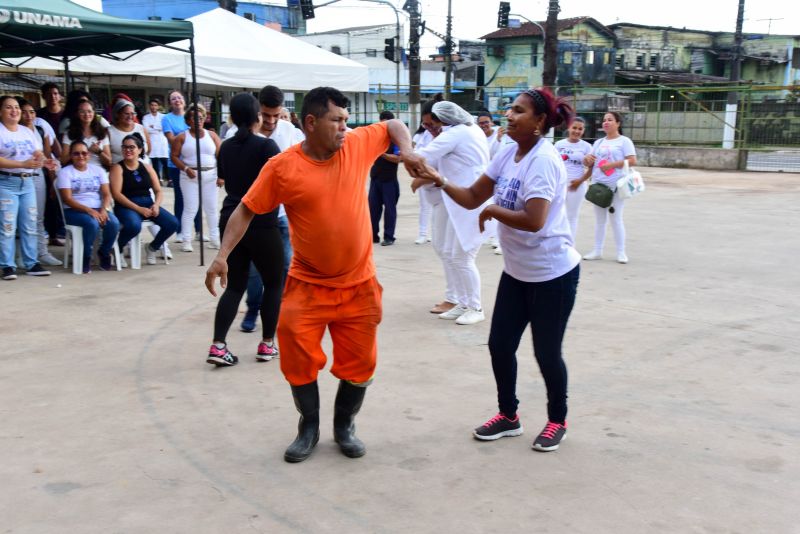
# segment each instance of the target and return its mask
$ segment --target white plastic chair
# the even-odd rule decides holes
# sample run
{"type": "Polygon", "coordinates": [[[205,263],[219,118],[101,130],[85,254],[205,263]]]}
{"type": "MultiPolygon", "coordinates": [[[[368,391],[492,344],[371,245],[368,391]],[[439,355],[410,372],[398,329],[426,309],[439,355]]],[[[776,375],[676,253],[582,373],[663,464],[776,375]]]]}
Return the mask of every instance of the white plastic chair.
{"type": "MultiPolygon", "coordinates": [[[[66,220],[64,216],[64,209],[60,191],[56,188],[56,195],[65,225],[66,231],[64,249],[64,267],[69,269],[69,263],[70,249],[72,253],[73,266],[72,273],[78,275],[83,274],[83,268],[84,246],[81,226],[66,224],[66,220]]],[[[116,239],[112,249],[113,251],[115,264],[117,272],[121,270],[121,257],[119,248],[116,239]]]]}
{"type": "MultiPolygon", "coordinates": [[[[129,241],[130,249],[131,269],[141,269],[142,251],[142,247],[141,232],[129,241]]],[[[141,231],[143,232],[146,229],[155,226],[154,222],[146,219],[142,221],[141,231]]],[[[166,248],[166,241],[160,250],[165,263],[167,266],[169,263],[166,248]]]]}

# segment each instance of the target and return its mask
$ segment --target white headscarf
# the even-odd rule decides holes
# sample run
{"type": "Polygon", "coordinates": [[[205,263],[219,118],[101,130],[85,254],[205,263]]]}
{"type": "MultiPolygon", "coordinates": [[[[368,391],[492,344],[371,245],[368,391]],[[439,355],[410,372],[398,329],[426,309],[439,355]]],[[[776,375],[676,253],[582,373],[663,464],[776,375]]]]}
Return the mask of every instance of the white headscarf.
{"type": "Polygon", "coordinates": [[[434,104],[432,110],[442,123],[453,126],[454,125],[464,124],[469,126],[473,124],[474,120],[473,116],[455,103],[447,101],[442,101],[434,104]]]}

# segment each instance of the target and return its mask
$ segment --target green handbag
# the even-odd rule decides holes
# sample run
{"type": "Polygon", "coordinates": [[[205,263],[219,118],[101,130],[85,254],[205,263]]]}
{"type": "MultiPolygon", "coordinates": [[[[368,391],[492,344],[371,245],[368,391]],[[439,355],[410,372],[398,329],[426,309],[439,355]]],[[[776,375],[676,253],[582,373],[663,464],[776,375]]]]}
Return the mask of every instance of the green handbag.
{"type": "Polygon", "coordinates": [[[592,183],[588,188],[585,197],[588,201],[602,208],[608,208],[612,204],[614,193],[614,191],[604,184],[598,183],[592,183]]]}

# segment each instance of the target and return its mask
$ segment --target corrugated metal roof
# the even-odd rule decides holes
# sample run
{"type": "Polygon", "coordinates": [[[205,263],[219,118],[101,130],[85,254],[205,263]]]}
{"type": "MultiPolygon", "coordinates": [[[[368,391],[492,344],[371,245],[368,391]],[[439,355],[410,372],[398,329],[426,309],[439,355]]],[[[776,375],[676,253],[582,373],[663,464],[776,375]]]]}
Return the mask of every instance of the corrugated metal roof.
{"type": "MultiPolygon", "coordinates": [[[[503,28],[481,37],[481,39],[498,39],[533,36],[542,36],[541,28],[530,22],[525,22],[516,28],[503,28]]],[[[586,22],[596,27],[597,29],[613,38],[616,36],[610,29],[593,18],[588,16],[583,16],[561,19],[559,19],[557,23],[558,32],[568,30],[584,22],[586,22]]],[[[546,21],[537,21],[540,26],[545,27],[546,21]]]]}

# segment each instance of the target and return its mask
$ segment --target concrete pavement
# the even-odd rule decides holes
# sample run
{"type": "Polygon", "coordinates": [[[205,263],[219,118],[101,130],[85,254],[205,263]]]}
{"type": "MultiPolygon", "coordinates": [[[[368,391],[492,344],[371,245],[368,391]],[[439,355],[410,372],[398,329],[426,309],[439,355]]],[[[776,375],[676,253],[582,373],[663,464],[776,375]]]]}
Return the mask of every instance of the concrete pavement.
{"type": "MultiPolygon", "coordinates": [[[[173,263],[79,277],[58,268],[53,276],[0,283],[2,362],[0,377],[0,533],[470,532],[646,533],[800,532],[800,386],[800,274],[800,175],[641,168],[649,190],[626,205],[629,265],[612,262],[613,237],[608,236],[605,261],[583,262],[578,297],[564,343],[570,375],[569,435],[557,453],[532,452],[529,444],[545,423],[544,391],[527,334],[519,350],[518,394],[525,435],[489,443],[473,441],[470,430],[497,412],[487,345],[489,322],[463,327],[437,319],[426,310],[442,297],[442,271],[430,245],[416,245],[417,200],[403,181],[397,244],[374,249],[380,280],[385,288],[378,375],[356,422],[369,453],[356,461],[339,454],[330,431],[336,382],[327,371],[321,373],[322,438],[313,456],[303,464],[287,465],[281,455],[295,433],[297,415],[277,361],[256,363],[257,335],[232,330],[228,344],[241,361],[235,368],[215,369],[205,363],[216,300],[205,292],[198,253],[176,252],[173,263]]],[[[503,259],[484,247],[479,256],[485,306],[490,315],[503,259]]],[[[582,253],[591,248],[594,223],[590,205],[583,206],[577,247],[582,253]]]]}

